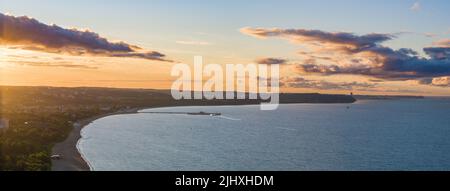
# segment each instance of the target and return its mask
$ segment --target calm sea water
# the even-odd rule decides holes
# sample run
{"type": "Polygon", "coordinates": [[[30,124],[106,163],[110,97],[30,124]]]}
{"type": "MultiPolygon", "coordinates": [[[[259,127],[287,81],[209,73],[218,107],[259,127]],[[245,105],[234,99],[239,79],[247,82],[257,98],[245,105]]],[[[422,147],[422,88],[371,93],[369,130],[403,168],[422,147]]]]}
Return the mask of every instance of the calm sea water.
{"type": "Polygon", "coordinates": [[[281,105],[279,109],[274,111],[260,111],[258,106],[177,107],[150,109],[144,111],[159,111],[220,112],[223,116],[212,117],[175,114],[136,114],[109,116],[95,121],[82,130],[82,137],[77,146],[93,170],[450,170],[450,100],[438,99],[408,100],[360,101],[354,104],[297,104],[281,105]]]}

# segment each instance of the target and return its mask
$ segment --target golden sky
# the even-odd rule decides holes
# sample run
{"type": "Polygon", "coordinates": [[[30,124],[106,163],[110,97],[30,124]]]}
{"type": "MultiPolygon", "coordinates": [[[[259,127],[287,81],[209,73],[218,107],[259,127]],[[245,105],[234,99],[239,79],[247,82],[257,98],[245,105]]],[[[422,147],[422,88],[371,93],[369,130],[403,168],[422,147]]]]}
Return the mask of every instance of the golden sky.
{"type": "MultiPolygon", "coordinates": [[[[420,21],[429,31],[423,31],[420,25],[402,26],[402,20],[379,24],[380,32],[365,23],[360,23],[359,19],[370,21],[372,15],[363,15],[359,18],[352,17],[357,13],[350,12],[346,20],[334,21],[329,19],[340,19],[342,11],[331,12],[329,17],[305,10],[309,6],[313,9],[317,8],[314,2],[303,7],[305,12],[297,14],[316,15],[316,21],[302,20],[303,25],[299,26],[296,18],[305,19],[304,15],[297,16],[281,14],[274,18],[261,12],[253,13],[260,16],[247,19],[237,19],[238,16],[248,18],[244,8],[251,5],[245,3],[235,10],[229,9],[235,16],[211,18],[200,18],[200,16],[214,16],[217,9],[213,4],[207,4],[203,7],[197,4],[188,5],[193,9],[205,8],[207,13],[185,12],[178,7],[179,11],[173,15],[167,15],[168,4],[157,1],[153,4],[139,5],[155,11],[149,14],[135,5],[122,5],[127,13],[132,13],[135,7],[137,14],[120,17],[113,12],[121,6],[114,4],[107,6],[108,12],[102,12],[104,17],[96,16],[92,11],[101,4],[94,3],[91,8],[86,8],[86,15],[75,16],[76,10],[81,10],[87,2],[72,5],[74,10],[73,14],[67,9],[67,5],[55,5],[54,9],[42,7],[46,15],[29,8],[21,8],[25,1],[0,3],[0,85],[28,86],[105,87],[169,89],[176,78],[169,75],[174,64],[180,63],[193,64],[194,56],[203,56],[204,64],[280,64],[281,92],[304,92],[373,94],[450,95],[450,25],[444,26],[439,20],[448,21],[448,13],[443,13],[447,4],[432,3],[426,6],[437,8],[433,11],[416,3],[413,10],[408,4],[392,5],[392,9],[398,9],[398,18],[403,18],[403,14],[420,21]],[[57,8],[68,11],[64,15],[57,8]],[[342,23],[334,28],[331,23],[342,23]],[[342,27],[348,23],[353,23],[348,27],[342,27]],[[423,16],[424,12],[432,15],[423,16]]],[[[34,4],[37,8],[53,2],[43,1],[42,5],[34,4]]],[[[260,8],[264,10],[272,7],[263,3],[260,8]]],[[[369,13],[378,5],[364,8],[369,13]]],[[[230,3],[222,6],[231,8],[234,4],[230,3]]],[[[276,5],[288,10],[287,5],[276,5]]],[[[34,2],[26,1],[28,5],[34,2]]]]}

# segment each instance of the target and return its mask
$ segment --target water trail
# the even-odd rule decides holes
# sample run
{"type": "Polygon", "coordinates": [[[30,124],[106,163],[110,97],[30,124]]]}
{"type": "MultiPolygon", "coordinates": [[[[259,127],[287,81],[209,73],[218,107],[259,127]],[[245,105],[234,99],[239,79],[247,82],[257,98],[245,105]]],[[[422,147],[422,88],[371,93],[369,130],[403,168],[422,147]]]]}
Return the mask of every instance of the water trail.
{"type": "Polygon", "coordinates": [[[276,127],[274,128],[285,130],[293,131],[297,131],[298,130],[290,128],[280,127],[276,127]]]}
{"type": "Polygon", "coordinates": [[[234,118],[221,115],[222,116],[216,116],[223,119],[225,119],[235,121],[240,121],[241,119],[234,118]]]}

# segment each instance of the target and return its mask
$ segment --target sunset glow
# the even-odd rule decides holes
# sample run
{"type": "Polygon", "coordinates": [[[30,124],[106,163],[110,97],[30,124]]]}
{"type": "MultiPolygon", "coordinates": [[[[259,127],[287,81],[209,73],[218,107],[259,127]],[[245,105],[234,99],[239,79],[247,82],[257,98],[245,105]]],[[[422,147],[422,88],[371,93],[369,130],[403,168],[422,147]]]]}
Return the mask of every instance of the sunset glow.
{"type": "MultiPolygon", "coordinates": [[[[73,2],[63,7],[73,7],[69,10],[58,10],[57,1],[0,1],[0,16],[2,31],[0,38],[0,85],[79,87],[77,86],[169,89],[174,78],[170,77],[170,68],[177,63],[192,64],[194,56],[203,56],[206,63],[229,64],[245,64],[249,63],[280,64],[282,92],[302,92],[380,94],[450,95],[449,80],[450,73],[449,52],[450,25],[446,19],[449,15],[448,9],[449,5],[446,1],[426,1],[419,3],[412,1],[400,1],[385,7],[381,4],[367,3],[345,15],[340,12],[329,11],[327,16],[321,14],[319,3],[290,1],[279,7],[276,11],[270,10],[274,2],[263,1],[258,3],[243,2],[230,16],[220,15],[220,9],[230,7],[222,2],[204,4],[197,2],[184,6],[184,3],[169,4],[164,1],[139,2],[125,5],[118,0],[104,5],[101,1],[89,2],[90,6],[81,8],[87,1],[73,2]],[[128,7],[120,14],[122,6],[128,7]],[[352,18],[355,22],[343,22],[352,18]],[[189,16],[189,22],[184,18],[189,16]]],[[[356,1],[328,2],[338,7],[357,8],[356,1]]]]}

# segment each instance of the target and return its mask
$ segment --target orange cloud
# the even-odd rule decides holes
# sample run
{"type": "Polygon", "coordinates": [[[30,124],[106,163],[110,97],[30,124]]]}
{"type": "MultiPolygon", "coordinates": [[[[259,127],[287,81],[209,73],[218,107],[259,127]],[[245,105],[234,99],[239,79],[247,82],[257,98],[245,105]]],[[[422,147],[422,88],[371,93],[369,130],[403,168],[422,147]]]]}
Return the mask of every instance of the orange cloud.
{"type": "Polygon", "coordinates": [[[111,42],[95,33],[88,31],[82,31],[75,29],[67,29],[54,25],[48,25],[31,18],[25,16],[17,17],[6,15],[0,13],[0,45],[7,45],[11,48],[15,48],[38,51],[63,54],[76,55],[106,56],[109,57],[133,57],[151,60],[166,61],[171,61],[166,59],[164,54],[156,51],[146,51],[137,46],[128,44],[124,42],[111,42]]]}

